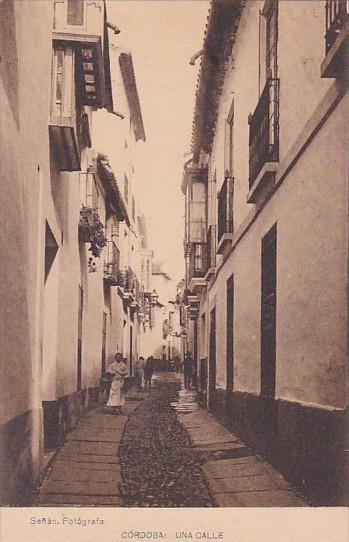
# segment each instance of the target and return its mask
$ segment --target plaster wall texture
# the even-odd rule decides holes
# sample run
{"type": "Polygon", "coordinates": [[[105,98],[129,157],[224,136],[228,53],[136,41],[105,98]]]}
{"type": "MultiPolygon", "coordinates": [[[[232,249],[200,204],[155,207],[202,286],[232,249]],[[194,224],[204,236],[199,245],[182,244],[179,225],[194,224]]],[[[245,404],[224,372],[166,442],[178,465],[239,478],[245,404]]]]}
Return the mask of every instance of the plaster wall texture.
{"type": "Polygon", "coordinates": [[[220,317],[217,323],[217,387],[225,387],[226,332],[225,327],[226,295],[226,281],[234,272],[235,294],[234,317],[234,335],[235,389],[259,394],[260,389],[260,269],[261,239],[277,221],[278,232],[277,258],[277,346],[276,397],[332,408],[344,408],[347,402],[346,376],[347,302],[347,249],[348,237],[347,182],[348,162],[347,153],[348,95],[346,95],[313,140],[225,263],[209,293],[210,301],[215,294],[220,317]]]}
{"type": "MultiPolygon", "coordinates": [[[[2,53],[2,61],[0,65],[0,140],[2,151],[0,169],[2,204],[1,246],[3,262],[0,272],[1,294],[1,324],[2,364],[0,397],[2,406],[0,420],[4,423],[31,409],[39,410],[41,406],[40,390],[38,385],[40,372],[41,316],[37,308],[42,296],[41,283],[43,279],[43,253],[40,248],[44,233],[44,222],[41,210],[42,193],[49,177],[47,111],[49,99],[51,55],[50,26],[52,6],[49,2],[38,3],[30,1],[23,3],[5,1],[0,4],[0,46],[2,53]],[[36,35],[35,46],[32,41],[32,35],[36,35]]],[[[34,424],[36,443],[40,442],[39,413],[34,424]]]]}

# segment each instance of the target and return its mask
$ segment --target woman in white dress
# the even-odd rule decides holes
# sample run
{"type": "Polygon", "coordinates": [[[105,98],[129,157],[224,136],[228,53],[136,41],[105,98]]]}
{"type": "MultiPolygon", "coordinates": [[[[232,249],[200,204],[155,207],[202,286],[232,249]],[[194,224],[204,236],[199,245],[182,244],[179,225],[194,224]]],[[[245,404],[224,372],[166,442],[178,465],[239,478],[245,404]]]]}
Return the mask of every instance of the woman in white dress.
{"type": "Polygon", "coordinates": [[[123,391],[124,381],[128,371],[126,364],[123,362],[123,358],[121,353],[117,353],[115,356],[115,360],[108,368],[107,372],[113,375],[107,406],[113,408],[113,413],[117,414],[121,413],[122,407],[124,403],[124,396],[123,391]]]}

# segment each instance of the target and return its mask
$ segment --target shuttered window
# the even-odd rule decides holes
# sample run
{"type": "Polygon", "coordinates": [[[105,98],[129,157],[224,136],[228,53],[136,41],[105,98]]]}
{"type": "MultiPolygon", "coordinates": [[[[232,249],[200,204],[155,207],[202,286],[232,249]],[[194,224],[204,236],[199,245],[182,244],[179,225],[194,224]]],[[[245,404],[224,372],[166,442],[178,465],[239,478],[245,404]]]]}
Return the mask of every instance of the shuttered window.
{"type": "Polygon", "coordinates": [[[84,0],[67,0],[67,21],[68,25],[77,26],[82,26],[84,23],[84,0]]]}

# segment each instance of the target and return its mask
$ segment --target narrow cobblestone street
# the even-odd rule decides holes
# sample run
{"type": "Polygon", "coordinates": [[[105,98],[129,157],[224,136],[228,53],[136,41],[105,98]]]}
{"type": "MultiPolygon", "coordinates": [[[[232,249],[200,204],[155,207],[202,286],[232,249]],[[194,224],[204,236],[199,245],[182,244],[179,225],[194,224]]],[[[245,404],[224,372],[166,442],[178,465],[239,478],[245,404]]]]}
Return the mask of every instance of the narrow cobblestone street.
{"type": "Polygon", "coordinates": [[[257,456],[231,432],[219,423],[207,410],[199,408],[196,402],[196,391],[183,389],[182,374],[161,372],[154,377],[152,390],[148,394],[132,388],[126,393],[126,401],[122,415],[113,416],[103,407],[90,412],[68,436],[66,443],[55,455],[49,465],[35,501],[36,505],[47,506],[57,505],[147,507],[205,507],[306,506],[306,502],[271,465],[257,456]]]}
{"type": "Polygon", "coordinates": [[[176,401],[180,387],[180,380],[174,375],[165,373],[158,381],[155,389],[149,398],[145,400],[130,418],[126,426],[124,435],[120,448],[120,460],[122,469],[124,505],[129,506],[186,507],[203,507],[212,506],[212,502],[199,464],[191,448],[187,433],[177,420],[176,412],[171,406],[171,401],[176,401]]]}

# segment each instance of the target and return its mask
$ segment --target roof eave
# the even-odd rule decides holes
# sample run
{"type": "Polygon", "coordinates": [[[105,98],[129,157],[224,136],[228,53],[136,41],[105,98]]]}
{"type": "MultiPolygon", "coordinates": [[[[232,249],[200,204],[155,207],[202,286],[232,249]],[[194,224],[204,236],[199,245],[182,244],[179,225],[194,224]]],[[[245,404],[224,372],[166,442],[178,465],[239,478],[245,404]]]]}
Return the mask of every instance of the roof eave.
{"type": "Polygon", "coordinates": [[[132,57],[131,53],[121,53],[119,57],[119,63],[123,80],[124,82],[127,98],[130,109],[132,122],[134,130],[136,141],[140,140],[144,141],[146,140],[144,127],[140,104],[136,81],[132,57]]]}

